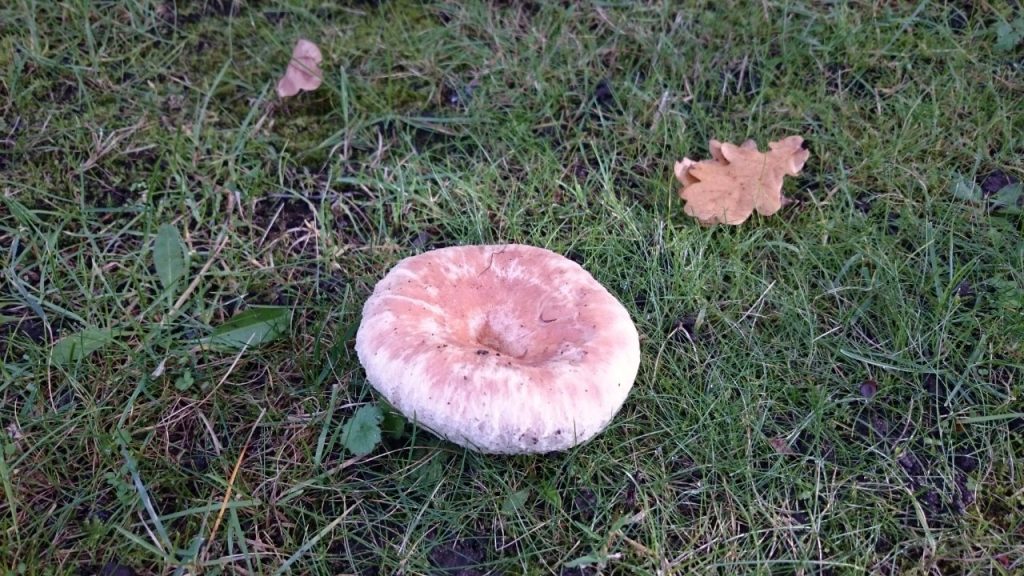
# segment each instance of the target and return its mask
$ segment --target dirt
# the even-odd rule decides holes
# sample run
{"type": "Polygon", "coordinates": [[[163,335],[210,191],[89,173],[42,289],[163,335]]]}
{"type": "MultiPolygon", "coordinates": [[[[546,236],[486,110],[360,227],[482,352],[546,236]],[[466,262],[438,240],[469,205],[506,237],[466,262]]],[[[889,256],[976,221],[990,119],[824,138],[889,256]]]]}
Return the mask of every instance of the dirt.
{"type": "Polygon", "coordinates": [[[954,33],[960,34],[966,29],[969,20],[969,16],[966,12],[954,7],[951,7],[947,16],[947,24],[954,33]]]}
{"type": "Polygon", "coordinates": [[[972,284],[969,281],[965,280],[958,283],[956,290],[956,294],[959,298],[964,299],[972,299],[977,294],[972,284]]]}
{"type": "Polygon", "coordinates": [[[203,10],[205,14],[226,17],[236,17],[240,14],[242,7],[249,3],[244,0],[205,0],[203,3],[203,10]]]}
{"type": "Polygon", "coordinates": [[[651,168],[645,164],[637,163],[627,167],[614,169],[613,180],[613,188],[617,196],[621,199],[649,206],[659,201],[657,194],[651,193],[647,184],[651,178],[651,168]]]}
{"type": "Polygon", "coordinates": [[[207,471],[209,467],[209,455],[202,452],[195,452],[183,456],[180,463],[182,469],[193,473],[201,474],[207,471]]]}
{"type": "Polygon", "coordinates": [[[136,195],[127,187],[119,185],[110,186],[100,182],[90,180],[86,183],[84,195],[85,204],[95,208],[104,209],[113,209],[125,206],[132,203],[136,195]]]}
{"type": "Polygon", "coordinates": [[[445,238],[443,232],[438,228],[434,226],[429,226],[425,228],[417,231],[407,241],[408,245],[414,249],[424,251],[437,249],[452,246],[453,244],[445,238]]]}
{"type": "MultiPolygon", "coordinates": [[[[784,195],[784,209],[783,214],[788,218],[793,218],[802,212],[805,204],[811,201],[818,192],[825,193],[835,185],[834,176],[828,173],[820,172],[816,156],[812,153],[807,163],[798,175],[793,178],[794,187],[784,195]]],[[[803,144],[803,148],[808,149],[811,143],[806,139],[803,144]]]]}
{"type": "MultiPolygon", "coordinates": [[[[36,345],[43,344],[47,336],[45,326],[41,320],[27,315],[22,315],[22,319],[15,322],[8,322],[0,325],[0,360],[5,357],[9,349],[13,348],[17,349],[17,343],[19,339],[28,341],[36,345]]],[[[0,314],[11,316],[15,314],[10,311],[0,311],[0,314]]]]}
{"type": "Polygon", "coordinates": [[[702,333],[696,329],[696,324],[698,317],[694,314],[684,314],[675,321],[670,327],[669,333],[676,342],[683,343],[697,342],[702,339],[702,333]]]}
{"type": "Polygon", "coordinates": [[[762,77],[755,64],[746,59],[724,67],[720,72],[721,84],[724,88],[725,97],[736,96],[753,96],[759,92],[763,83],[762,77]]]}
{"type": "Polygon", "coordinates": [[[340,271],[334,271],[322,274],[319,278],[316,289],[321,295],[328,296],[339,296],[343,295],[346,287],[349,283],[349,278],[340,271]]]}
{"type": "MultiPolygon", "coordinates": [[[[66,78],[61,78],[55,82],[47,95],[48,100],[54,104],[62,107],[71,106],[79,100],[80,94],[79,86],[76,81],[66,78]]],[[[69,110],[65,107],[65,111],[78,111],[73,107],[69,110]]]]}
{"type": "Polygon", "coordinates": [[[243,9],[260,2],[247,2],[243,0],[204,0],[203,2],[185,3],[170,1],[165,1],[157,7],[157,12],[165,26],[172,27],[196,24],[205,18],[214,17],[222,17],[233,18],[238,16],[242,13],[243,9]]]}
{"type": "MultiPolygon", "coordinates": [[[[428,122],[413,123],[388,118],[372,124],[369,128],[376,131],[378,138],[384,142],[386,148],[399,148],[404,137],[408,137],[415,152],[421,154],[444,149],[468,141],[464,131],[458,127],[444,126],[442,121],[435,130],[428,122]]],[[[418,109],[414,103],[427,99],[414,90],[410,90],[408,97],[412,101],[406,104],[398,103],[395,108],[395,112],[405,112],[412,117],[443,119],[450,114],[449,110],[433,106],[418,109]]],[[[465,103],[465,95],[461,101],[465,103]]]]}
{"type": "Polygon", "coordinates": [[[965,473],[959,472],[954,475],[955,486],[957,491],[953,500],[956,514],[964,514],[966,507],[973,505],[976,499],[974,494],[968,486],[968,478],[965,473]]]}
{"type": "Polygon", "coordinates": [[[590,175],[592,170],[590,166],[590,161],[579,159],[574,157],[574,159],[567,163],[565,170],[565,175],[570,175],[577,180],[581,182],[586,181],[590,175]]]}
{"type": "Polygon", "coordinates": [[[144,193],[140,190],[133,190],[131,184],[151,182],[154,178],[154,170],[164,170],[168,167],[166,161],[160,158],[152,148],[101,160],[85,174],[84,201],[89,207],[111,211],[101,215],[101,222],[108,223],[117,220],[131,219],[135,213],[131,207],[139,203],[144,193]]]}
{"type": "MultiPolygon", "coordinates": [[[[9,169],[14,165],[17,158],[15,147],[19,133],[22,131],[22,125],[21,118],[19,117],[13,121],[13,125],[6,129],[6,134],[0,134],[0,173],[9,169]]],[[[9,125],[5,122],[4,127],[9,125]]]]}
{"type": "Polygon", "coordinates": [[[584,486],[576,489],[572,501],[572,505],[570,515],[575,520],[585,523],[590,523],[595,517],[599,502],[597,495],[591,488],[584,486]]]}
{"type": "Polygon", "coordinates": [[[135,571],[133,568],[112,562],[112,563],[103,565],[98,572],[93,572],[98,576],[135,576],[135,571]]]}
{"type": "Polygon", "coordinates": [[[635,308],[641,312],[646,312],[648,307],[649,301],[647,293],[642,291],[637,291],[633,296],[633,301],[635,308]]]}
{"type": "Polygon", "coordinates": [[[955,456],[953,462],[956,467],[963,472],[968,473],[974,472],[979,467],[979,459],[974,455],[960,450],[955,456]]]}
{"type": "Polygon", "coordinates": [[[827,78],[826,89],[832,95],[848,95],[858,99],[868,99],[873,98],[876,92],[875,88],[882,76],[881,71],[871,68],[860,71],[855,71],[846,64],[834,62],[826,65],[824,71],[827,78]]]}
{"type": "Polygon", "coordinates": [[[639,487],[645,483],[642,471],[636,469],[632,477],[637,479],[635,483],[633,480],[628,480],[622,492],[622,495],[619,501],[620,506],[626,511],[632,513],[638,512],[643,508],[642,503],[638,496],[639,487]]]}
{"type": "Polygon", "coordinates": [[[444,83],[439,91],[442,105],[455,110],[465,110],[468,106],[472,99],[475,86],[473,83],[459,86],[455,86],[449,83],[444,83]]]}
{"type": "MultiPolygon", "coordinates": [[[[966,474],[957,470],[950,481],[934,470],[937,460],[930,457],[925,446],[919,440],[911,443],[911,447],[897,458],[897,462],[907,475],[907,482],[921,506],[931,526],[943,526],[955,522],[954,518],[964,513],[967,507],[975,503],[975,495],[968,487],[966,474]]],[[[916,513],[908,509],[907,520],[912,525],[917,522],[916,513]]]]}
{"type": "Polygon", "coordinates": [[[191,495],[198,497],[202,494],[205,488],[205,482],[202,475],[209,469],[210,463],[210,455],[201,451],[194,451],[194,452],[182,454],[178,464],[180,468],[186,475],[183,485],[191,495]]]}
{"type": "MultiPolygon", "coordinates": [[[[1000,365],[993,368],[990,373],[988,379],[990,383],[1004,390],[1008,389],[1016,382],[1024,381],[1024,371],[1008,365],[1000,365]]],[[[1001,359],[997,358],[997,360],[1006,361],[1006,359],[1001,359]]]]}
{"type": "Polygon", "coordinates": [[[435,546],[430,552],[429,559],[432,566],[437,569],[431,574],[450,576],[483,576],[486,572],[477,567],[486,560],[487,540],[484,536],[458,539],[435,546]]]}
{"type": "Polygon", "coordinates": [[[596,576],[601,573],[596,567],[590,566],[582,566],[578,567],[563,567],[559,572],[559,576],[596,576]]]}
{"type": "Polygon", "coordinates": [[[980,183],[980,187],[983,195],[987,197],[993,195],[1002,189],[1008,186],[1019,183],[1018,179],[1000,170],[996,170],[983,177],[980,183]]]}
{"type": "MultiPolygon", "coordinates": [[[[360,537],[350,537],[343,539],[339,538],[333,539],[328,547],[328,556],[340,559],[331,562],[333,574],[356,574],[360,576],[381,576],[379,565],[379,548],[369,545],[367,541],[360,537]]],[[[364,527],[367,531],[370,527],[364,527]]]]}
{"type": "Polygon", "coordinates": [[[566,258],[580,265],[585,267],[585,258],[579,252],[574,249],[569,249],[562,255],[566,258]]]}
{"type": "Polygon", "coordinates": [[[937,414],[944,417],[950,413],[950,408],[946,402],[948,395],[948,388],[945,380],[931,373],[922,375],[921,385],[926,394],[926,407],[931,414],[937,414]]]}
{"type": "Polygon", "coordinates": [[[700,514],[702,497],[698,490],[704,479],[704,474],[692,459],[685,457],[680,457],[672,460],[670,464],[671,473],[671,484],[678,495],[676,501],[676,510],[686,518],[694,518],[700,514]]]}
{"type": "MultiPolygon", "coordinates": [[[[326,556],[331,565],[333,574],[357,574],[361,576],[374,576],[391,573],[381,571],[381,550],[396,549],[400,546],[407,527],[403,522],[408,521],[403,516],[392,514],[388,517],[381,505],[366,499],[359,507],[360,512],[373,520],[352,527],[345,536],[331,539],[326,556]]],[[[326,501],[324,513],[327,517],[336,517],[344,512],[350,505],[340,498],[331,498],[326,501]]]]}
{"type": "Polygon", "coordinates": [[[492,9],[504,10],[511,9],[515,9],[521,14],[532,17],[539,13],[543,3],[531,0],[489,0],[492,9]]]}
{"type": "Polygon", "coordinates": [[[924,475],[924,468],[918,458],[910,451],[908,451],[898,457],[897,461],[907,474],[913,479],[917,479],[924,475]]]}
{"type": "MultiPolygon", "coordinates": [[[[913,501],[917,501],[931,526],[947,526],[957,522],[956,518],[975,502],[975,495],[968,487],[968,474],[979,469],[979,461],[975,454],[961,450],[949,456],[924,439],[929,436],[934,437],[940,432],[935,414],[950,413],[945,404],[948,393],[946,381],[933,374],[923,374],[918,384],[921,388],[916,394],[925,394],[924,421],[920,426],[907,422],[899,407],[909,403],[909,398],[895,397],[899,388],[892,388],[887,395],[888,404],[878,402],[878,398],[869,398],[865,407],[856,417],[853,426],[856,436],[846,439],[850,445],[872,451],[883,449],[902,471],[902,475],[896,479],[883,480],[881,475],[889,476],[886,472],[860,474],[858,481],[875,485],[884,484],[904,484],[914,500],[907,499],[906,493],[895,489],[892,497],[907,508],[897,519],[904,525],[917,528],[918,520],[913,501]],[[953,468],[947,471],[944,464],[951,461],[953,468]]],[[[872,381],[864,381],[861,386],[878,388],[872,381]]]]}
{"type": "Polygon", "coordinates": [[[617,104],[609,79],[605,78],[599,81],[595,87],[592,94],[593,102],[599,107],[605,110],[612,110],[617,104]]]}
{"type": "Polygon", "coordinates": [[[303,234],[304,223],[314,217],[309,206],[306,202],[293,198],[268,198],[257,203],[253,211],[252,223],[260,234],[267,231],[267,241],[271,241],[285,234],[294,236],[303,234]]]}
{"type": "Polygon", "coordinates": [[[791,511],[789,514],[790,519],[796,527],[799,527],[799,531],[804,532],[810,525],[810,517],[806,512],[800,511],[791,511]]]}
{"type": "Polygon", "coordinates": [[[886,214],[885,218],[886,222],[886,234],[892,236],[899,233],[900,216],[899,213],[889,211],[886,214]]]}
{"type": "Polygon", "coordinates": [[[279,24],[287,18],[291,14],[287,11],[273,10],[266,10],[261,13],[267,21],[272,24],[275,25],[279,24]]]}
{"type": "Polygon", "coordinates": [[[853,201],[853,207],[862,214],[868,214],[871,210],[871,206],[873,206],[875,197],[871,194],[866,192],[861,192],[853,201]]]}
{"type": "Polygon", "coordinates": [[[129,566],[120,564],[115,562],[111,562],[101,567],[91,566],[84,566],[78,572],[83,576],[87,575],[94,576],[134,576],[137,574],[135,570],[129,566]]]}

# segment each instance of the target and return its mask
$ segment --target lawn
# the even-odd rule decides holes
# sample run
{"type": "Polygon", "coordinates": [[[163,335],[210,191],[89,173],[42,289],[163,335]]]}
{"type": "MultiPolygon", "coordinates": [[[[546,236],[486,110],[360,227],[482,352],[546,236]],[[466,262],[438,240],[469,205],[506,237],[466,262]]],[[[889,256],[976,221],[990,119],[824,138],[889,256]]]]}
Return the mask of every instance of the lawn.
{"type": "Polygon", "coordinates": [[[1008,2],[611,2],[313,2],[262,0],[12,0],[0,6],[0,566],[4,574],[543,574],[1020,574],[1024,567],[1024,218],[1024,12],[1008,2]],[[641,333],[642,364],[632,393],[608,430],[585,445],[548,455],[490,456],[469,452],[391,416],[369,455],[353,455],[345,426],[360,407],[381,406],[352,349],[363,303],[385,272],[405,256],[448,245],[514,242],[546,247],[579,262],[625,304],[641,333]],[[803,135],[812,154],[801,175],[786,180],[787,207],[737,226],[703,227],[684,213],[672,164],[684,157],[707,158],[709,139],[767,141],[803,135]],[[273,89],[299,37],[314,40],[325,54],[320,89],[280,100],[273,89]],[[240,326],[267,328],[245,346],[210,339],[240,326]],[[177,273],[160,264],[180,260],[184,246],[186,268],[177,273]]]}

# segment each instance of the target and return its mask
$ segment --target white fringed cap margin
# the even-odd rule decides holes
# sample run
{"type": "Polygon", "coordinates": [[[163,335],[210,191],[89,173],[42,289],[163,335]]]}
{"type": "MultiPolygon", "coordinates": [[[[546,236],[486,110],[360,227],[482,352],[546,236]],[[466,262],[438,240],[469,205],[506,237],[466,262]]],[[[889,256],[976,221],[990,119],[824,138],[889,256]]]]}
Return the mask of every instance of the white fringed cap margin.
{"type": "Polygon", "coordinates": [[[604,429],[622,406],[634,382],[640,363],[639,335],[624,306],[578,264],[550,250],[524,245],[484,245],[442,248],[401,260],[377,285],[364,306],[355,348],[371,385],[410,420],[459,445],[485,453],[540,453],[563,450],[586,441],[604,429]]]}

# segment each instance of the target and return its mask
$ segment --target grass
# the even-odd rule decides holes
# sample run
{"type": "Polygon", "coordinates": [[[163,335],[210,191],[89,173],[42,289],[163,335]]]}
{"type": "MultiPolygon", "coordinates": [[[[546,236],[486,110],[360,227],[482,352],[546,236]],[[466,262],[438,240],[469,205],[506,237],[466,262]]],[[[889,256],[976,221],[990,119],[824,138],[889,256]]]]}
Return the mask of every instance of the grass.
{"type": "Polygon", "coordinates": [[[953,194],[960,181],[991,191],[1024,176],[1024,69],[1021,48],[997,50],[999,24],[1024,17],[1002,2],[717,2],[677,9],[669,3],[302,3],[290,1],[102,2],[17,0],[0,9],[0,317],[0,568],[11,574],[253,573],[464,574],[1012,574],[1024,567],[1024,402],[1024,225],[1019,213],[953,194]],[[411,427],[361,459],[344,452],[340,428],[357,407],[376,402],[351,349],[361,306],[376,281],[400,258],[435,246],[518,241],[551,248],[578,260],[627,305],[642,335],[643,363],[633,393],[609,430],[583,447],[547,456],[493,457],[466,452],[411,427]],[[671,170],[675,159],[706,156],[707,139],[767,141],[793,133],[807,137],[813,154],[803,174],[786,182],[793,205],[735,228],[702,228],[683,214],[671,170]],[[242,310],[275,304],[293,310],[289,337],[237,353],[201,349],[191,343],[242,310]],[[322,89],[279,102],[272,88],[298,36],[314,39],[326,54],[322,89]],[[191,292],[164,290],[153,262],[152,241],[167,223],[178,229],[189,252],[191,292]],[[54,362],[53,342],[87,328],[114,331],[110,343],[85,358],[54,362]]]}

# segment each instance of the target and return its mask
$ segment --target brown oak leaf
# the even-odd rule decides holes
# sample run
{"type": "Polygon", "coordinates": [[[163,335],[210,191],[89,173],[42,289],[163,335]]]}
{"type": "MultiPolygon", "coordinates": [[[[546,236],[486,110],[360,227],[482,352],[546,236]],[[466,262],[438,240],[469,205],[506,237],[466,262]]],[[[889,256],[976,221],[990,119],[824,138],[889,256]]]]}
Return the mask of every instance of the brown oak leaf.
{"type": "Polygon", "coordinates": [[[309,91],[314,90],[319,87],[322,81],[322,74],[318,66],[322,61],[322,54],[317,45],[306,39],[299,39],[294,47],[291,59],[284,74],[280,79],[277,85],[277,92],[280,98],[287,98],[295,95],[304,90],[309,91]]]}
{"type": "Polygon", "coordinates": [[[739,146],[711,139],[709,144],[712,160],[696,161],[686,158],[675,164],[675,176],[684,185],[678,193],[685,203],[684,211],[706,225],[721,223],[737,225],[747,220],[754,210],[765,216],[773,215],[783,204],[782,185],[784,175],[797,175],[811,154],[803,146],[803,139],[799,136],[791,136],[769,144],[769,151],[765,153],[758,151],[756,143],[750,139],[739,146]]]}

